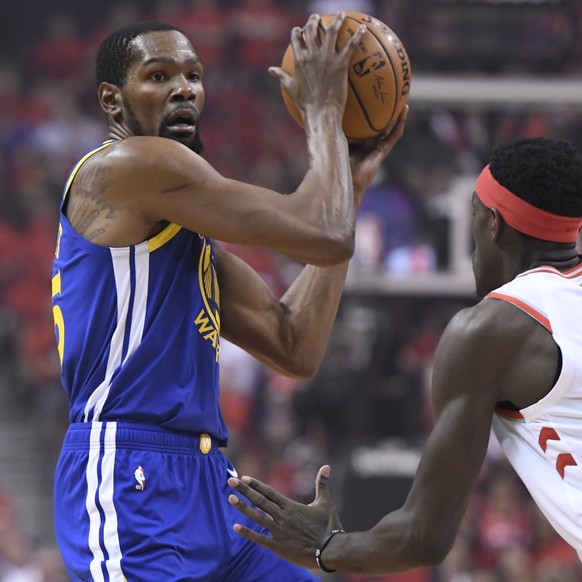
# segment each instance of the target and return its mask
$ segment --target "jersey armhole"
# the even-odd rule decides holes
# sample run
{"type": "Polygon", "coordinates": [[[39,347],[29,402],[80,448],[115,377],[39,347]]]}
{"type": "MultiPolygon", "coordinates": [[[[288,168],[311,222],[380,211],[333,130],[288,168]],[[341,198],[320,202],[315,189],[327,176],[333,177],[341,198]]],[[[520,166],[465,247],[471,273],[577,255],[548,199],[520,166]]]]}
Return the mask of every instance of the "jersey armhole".
{"type": "Polygon", "coordinates": [[[513,296],[494,291],[488,294],[485,298],[492,298],[502,300],[511,303],[526,313],[534,319],[550,332],[553,334],[553,331],[549,319],[541,312],[524,301],[513,296]]]}
{"type": "Polygon", "coordinates": [[[70,173],[67,179],[63,192],[61,204],[61,208],[63,212],[65,208],[67,196],[73,181],[82,165],[93,155],[111,145],[115,140],[107,140],[102,144],[89,152],[82,157],[73,168],[70,173]]]}

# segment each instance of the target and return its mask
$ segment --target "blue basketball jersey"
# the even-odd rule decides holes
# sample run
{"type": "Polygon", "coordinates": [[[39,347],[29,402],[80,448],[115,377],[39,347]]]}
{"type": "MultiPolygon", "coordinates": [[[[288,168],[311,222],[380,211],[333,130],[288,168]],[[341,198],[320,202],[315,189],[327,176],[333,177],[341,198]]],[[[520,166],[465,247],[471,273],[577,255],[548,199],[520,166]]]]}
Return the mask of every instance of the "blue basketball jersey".
{"type": "Polygon", "coordinates": [[[220,299],[211,240],[172,223],[152,238],[139,244],[125,247],[106,247],[89,242],[72,228],[63,211],[67,193],[79,168],[89,157],[112,143],[106,142],[82,158],[73,170],[65,187],[52,278],[53,311],[58,348],[62,366],[62,383],[70,401],[70,423],[121,421],[159,425],[165,429],[211,434],[226,445],[227,431],[218,405],[219,365],[220,299]]]}
{"type": "MultiPolygon", "coordinates": [[[[55,532],[65,567],[72,581],[119,582],[176,582],[187,580],[194,582],[314,582],[312,573],[291,564],[233,532],[233,524],[239,522],[267,534],[229,504],[228,478],[237,472],[218,447],[226,445],[227,434],[218,403],[218,380],[220,301],[211,241],[172,223],[150,240],[128,247],[105,247],[89,242],[72,228],[62,209],[53,274],[53,311],[64,386],[70,400],[70,422],[55,472],[55,532]]],[[[64,199],[79,168],[87,158],[111,144],[106,143],[84,157],[74,169],[65,188],[64,199]]]]}

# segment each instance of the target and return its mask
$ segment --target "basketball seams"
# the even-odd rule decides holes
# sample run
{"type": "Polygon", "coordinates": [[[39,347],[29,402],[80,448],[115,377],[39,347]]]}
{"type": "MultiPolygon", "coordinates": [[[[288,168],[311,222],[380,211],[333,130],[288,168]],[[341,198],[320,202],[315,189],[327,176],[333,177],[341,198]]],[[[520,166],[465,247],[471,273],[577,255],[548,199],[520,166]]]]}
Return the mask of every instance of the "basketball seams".
{"type": "MultiPolygon", "coordinates": [[[[388,26],[367,15],[353,12],[347,13],[337,41],[342,44],[349,42],[352,31],[348,28],[354,24],[365,25],[371,36],[364,36],[358,47],[358,52],[352,55],[348,68],[348,98],[342,122],[342,128],[349,141],[354,142],[364,141],[380,134],[393,125],[395,119],[407,100],[408,92],[401,94],[406,88],[410,78],[408,57],[398,38],[388,26]],[[392,42],[391,35],[395,38],[392,42]]],[[[283,86],[282,91],[284,102],[295,121],[303,128],[303,121],[299,111],[283,86]]],[[[283,57],[281,67],[292,75],[294,67],[292,45],[289,45],[283,57]]],[[[317,26],[317,38],[322,43],[333,15],[324,15],[317,26]]]]}
{"type": "MultiPolygon", "coordinates": [[[[359,105],[360,109],[364,116],[371,130],[376,131],[381,131],[376,128],[373,124],[365,107],[348,73],[347,79],[349,88],[359,105]]],[[[323,35],[326,35],[327,30],[320,20],[318,27],[318,31],[321,31],[323,35]]],[[[355,139],[350,136],[346,135],[346,139],[355,139]]],[[[345,17],[348,18],[357,22],[356,20],[350,17],[345,17]]],[[[368,31],[370,29],[367,27],[368,31]]]]}
{"type": "Polygon", "coordinates": [[[394,103],[389,120],[383,128],[376,128],[372,123],[367,112],[364,108],[359,96],[351,84],[350,85],[369,125],[372,130],[380,132],[386,129],[390,124],[393,119],[399,100],[398,97],[400,93],[399,82],[399,78],[393,62],[390,55],[387,50],[379,35],[374,32],[368,24],[360,21],[346,14],[346,20],[351,20],[358,24],[365,24],[367,29],[381,47],[391,67],[395,84],[395,93],[393,101],[394,103]]]}
{"type": "MultiPolygon", "coordinates": [[[[358,103],[360,107],[360,110],[369,126],[371,130],[376,131],[380,131],[373,125],[368,113],[352,81],[348,75],[348,82],[349,88],[358,103]]],[[[346,134],[347,139],[356,139],[351,137],[346,134]]]]}

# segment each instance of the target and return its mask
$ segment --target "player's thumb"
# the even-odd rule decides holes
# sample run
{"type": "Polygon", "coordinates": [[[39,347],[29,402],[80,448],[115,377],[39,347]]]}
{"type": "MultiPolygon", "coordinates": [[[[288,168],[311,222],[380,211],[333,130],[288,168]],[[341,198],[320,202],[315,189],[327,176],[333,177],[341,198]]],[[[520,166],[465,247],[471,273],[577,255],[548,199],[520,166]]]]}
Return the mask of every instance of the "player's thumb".
{"type": "Polygon", "coordinates": [[[268,73],[273,77],[277,79],[285,86],[287,86],[289,82],[293,77],[279,67],[272,66],[268,68],[268,73]]]}
{"type": "Polygon", "coordinates": [[[319,470],[316,477],[315,484],[315,488],[316,496],[313,504],[319,504],[324,502],[330,499],[329,480],[331,469],[330,465],[323,465],[319,470]]]}

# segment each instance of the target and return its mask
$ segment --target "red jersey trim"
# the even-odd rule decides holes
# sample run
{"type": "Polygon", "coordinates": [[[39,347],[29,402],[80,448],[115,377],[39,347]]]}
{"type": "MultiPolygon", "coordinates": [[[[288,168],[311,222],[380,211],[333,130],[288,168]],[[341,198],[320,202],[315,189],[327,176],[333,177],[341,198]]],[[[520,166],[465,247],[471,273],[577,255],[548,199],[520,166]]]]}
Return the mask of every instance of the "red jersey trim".
{"type": "Polygon", "coordinates": [[[524,420],[524,418],[520,411],[513,410],[507,409],[497,405],[494,410],[495,413],[506,418],[513,420],[524,420]]]}
{"type": "Polygon", "coordinates": [[[531,274],[538,273],[548,273],[557,275],[563,278],[572,279],[582,276],[582,265],[578,265],[566,271],[562,272],[553,267],[549,266],[542,265],[542,266],[520,274],[517,278],[523,277],[531,274]]]}
{"type": "Polygon", "coordinates": [[[551,333],[553,333],[553,331],[548,318],[528,304],[517,298],[494,291],[490,293],[485,297],[490,298],[494,298],[506,301],[513,304],[521,309],[541,324],[551,333]]]}

